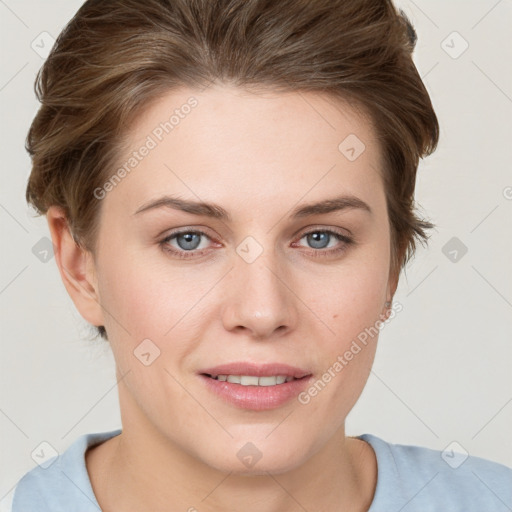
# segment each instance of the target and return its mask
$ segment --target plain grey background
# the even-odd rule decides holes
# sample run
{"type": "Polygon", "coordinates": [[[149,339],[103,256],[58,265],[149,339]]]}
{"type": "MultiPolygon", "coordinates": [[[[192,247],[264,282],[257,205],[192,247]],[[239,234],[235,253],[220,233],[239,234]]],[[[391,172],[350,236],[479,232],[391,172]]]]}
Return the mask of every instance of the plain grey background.
{"type": "MultiPolygon", "coordinates": [[[[370,432],[394,443],[422,445],[441,450],[450,447],[512,466],[512,447],[509,440],[512,423],[512,387],[510,370],[512,358],[512,174],[511,170],[512,144],[512,46],[508,32],[512,22],[511,0],[406,0],[399,2],[419,33],[415,61],[428,89],[441,123],[439,150],[420,164],[416,197],[422,213],[437,225],[427,249],[421,248],[403,276],[395,298],[404,308],[381,332],[375,364],[364,393],[347,420],[348,435],[370,432]]],[[[0,214],[1,233],[0,302],[1,313],[0,470],[0,499],[5,503],[18,479],[36,464],[31,455],[45,441],[61,453],[81,434],[121,427],[112,354],[105,341],[87,341],[89,330],[66,293],[51,254],[44,256],[44,237],[49,237],[45,218],[34,218],[23,199],[31,162],[24,149],[25,134],[38,107],[32,85],[52,41],[81,4],[81,0],[37,1],[0,0],[2,55],[0,90],[2,132],[0,214]]]]}

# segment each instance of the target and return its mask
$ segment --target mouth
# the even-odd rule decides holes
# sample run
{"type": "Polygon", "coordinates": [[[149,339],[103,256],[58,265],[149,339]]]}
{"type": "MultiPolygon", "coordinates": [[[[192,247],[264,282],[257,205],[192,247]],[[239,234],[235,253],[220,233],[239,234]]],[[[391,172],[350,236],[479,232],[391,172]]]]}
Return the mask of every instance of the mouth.
{"type": "Polygon", "coordinates": [[[201,370],[198,375],[202,380],[208,391],[213,393],[227,403],[237,408],[260,411],[278,408],[288,403],[302,391],[312,379],[312,372],[304,369],[278,363],[273,363],[260,365],[252,363],[240,362],[235,362],[201,370]]]}
{"type": "Polygon", "coordinates": [[[219,380],[248,386],[249,385],[278,385],[295,379],[297,380],[307,376],[311,376],[311,372],[305,369],[280,363],[270,363],[260,364],[249,362],[232,362],[200,370],[200,374],[219,380]]]}
{"type": "Polygon", "coordinates": [[[242,375],[220,374],[222,375],[201,374],[215,380],[223,382],[227,382],[244,386],[256,386],[267,387],[285,384],[285,383],[306,378],[306,376],[299,378],[291,376],[279,375],[269,376],[242,375]]]}

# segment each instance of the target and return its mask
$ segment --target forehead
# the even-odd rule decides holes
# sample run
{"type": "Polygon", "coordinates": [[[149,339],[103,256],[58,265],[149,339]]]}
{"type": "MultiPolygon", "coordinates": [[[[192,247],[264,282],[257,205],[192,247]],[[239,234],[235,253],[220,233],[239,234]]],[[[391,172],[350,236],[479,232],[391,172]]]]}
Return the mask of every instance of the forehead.
{"type": "Polygon", "coordinates": [[[203,91],[188,89],[173,90],[159,98],[141,112],[127,132],[127,145],[117,164],[128,170],[127,176],[110,195],[109,203],[122,195],[124,204],[137,205],[167,192],[195,198],[212,199],[245,208],[247,201],[271,204],[290,201],[311,200],[338,192],[366,196],[366,200],[372,201],[372,197],[381,195],[380,152],[370,120],[346,101],[310,92],[280,92],[265,90],[254,92],[234,87],[215,85],[203,91]]]}

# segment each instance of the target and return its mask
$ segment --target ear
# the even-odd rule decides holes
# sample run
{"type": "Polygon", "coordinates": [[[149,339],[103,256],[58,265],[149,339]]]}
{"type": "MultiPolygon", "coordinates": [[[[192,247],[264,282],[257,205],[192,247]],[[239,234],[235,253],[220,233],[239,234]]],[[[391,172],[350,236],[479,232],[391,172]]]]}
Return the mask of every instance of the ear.
{"type": "Polygon", "coordinates": [[[62,208],[52,205],[48,210],[46,216],[54,248],[54,255],[64,286],[82,317],[91,324],[97,326],[104,325],[104,319],[98,291],[94,261],[92,254],[77,244],[70,231],[66,215],[62,208]]]}
{"type": "Polygon", "coordinates": [[[398,284],[399,277],[400,271],[398,271],[391,269],[389,276],[386,292],[386,300],[389,304],[384,304],[382,309],[381,318],[385,321],[389,316],[391,312],[391,306],[398,284]]]}
{"type": "Polygon", "coordinates": [[[391,302],[392,301],[396,291],[398,285],[400,270],[395,270],[397,271],[392,271],[390,272],[390,276],[388,281],[387,294],[387,298],[386,300],[391,302]]]}

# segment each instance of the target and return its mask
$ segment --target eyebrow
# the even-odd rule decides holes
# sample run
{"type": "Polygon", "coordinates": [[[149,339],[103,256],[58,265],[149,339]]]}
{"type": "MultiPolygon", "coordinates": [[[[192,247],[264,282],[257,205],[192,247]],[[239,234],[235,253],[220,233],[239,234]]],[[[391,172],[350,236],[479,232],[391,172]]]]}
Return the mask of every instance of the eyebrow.
{"type": "MultiPolygon", "coordinates": [[[[187,200],[167,195],[144,204],[135,211],[133,215],[135,215],[152,210],[163,208],[168,208],[183,211],[194,215],[210,217],[228,222],[231,222],[231,216],[225,209],[220,206],[212,203],[187,200]]],[[[320,214],[325,214],[337,211],[352,209],[358,209],[372,213],[370,206],[365,202],[353,195],[345,195],[297,207],[290,213],[290,218],[297,219],[320,214]]]]}

